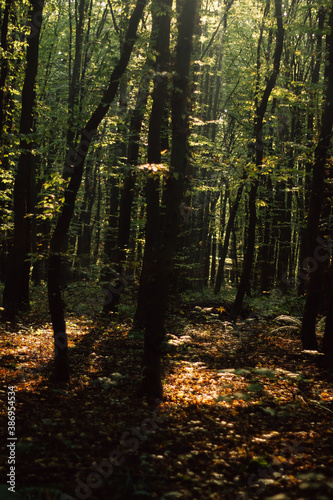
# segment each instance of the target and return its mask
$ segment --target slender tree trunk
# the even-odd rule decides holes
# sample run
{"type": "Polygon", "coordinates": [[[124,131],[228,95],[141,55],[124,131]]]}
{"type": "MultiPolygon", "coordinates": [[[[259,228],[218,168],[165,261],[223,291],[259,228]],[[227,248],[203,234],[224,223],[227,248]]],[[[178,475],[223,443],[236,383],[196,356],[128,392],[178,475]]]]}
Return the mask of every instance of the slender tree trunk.
{"type": "MultiPolygon", "coordinates": [[[[9,70],[8,53],[12,53],[12,46],[8,42],[8,37],[10,14],[12,4],[12,0],[6,0],[4,10],[2,16],[0,45],[3,56],[1,60],[0,75],[0,160],[3,173],[8,170],[8,150],[9,144],[5,134],[6,124],[6,114],[5,109],[8,104],[9,98],[9,91],[5,90],[5,86],[9,70]]],[[[0,204],[0,281],[5,281],[6,275],[6,267],[8,251],[7,231],[4,229],[8,211],[9,205],[8,201],[1,195],[0,204]]],[[[5,194],[8,188],[0,175],[0,192],[5,194]]]]}
{"type": "Polygon", "coordinates": [[[33,150],[35,146],[33,138],[34,126],[34,109],[36,104],[35,87],[38,64],[39,41],[44,1],[31,1],[32,6],[31,17],[31,32],[28,40],[27,57],[27,63],[22,93],[22,104],[20,124],[20,153],[14,187],[14,234],[13,245],[8,265],[6,281],[3,300],[4,300],[5,315],[14,319],[19,310],[29,309],[29,292],[31,237],[31,223],[26,214],[33,213],[35,209],[32,205],[32,188],[35,182],[34,171],[34,157],[33,150]]]}
{"type": "MultiPolygon", "coordinates": [[[[0,76],[0,146],[2,146],[2,137],[5,119],[4,117],[5,91],[5,85],[8,73],[9,67],[8,60],[8,56],[5,55],[2,59],[1,63],[0,76]]],[[[1,26],[1,36],[0,45],[4,55],[7,53],[8,47],[8,40],[7,42],[8,32],[9,17],[11,6],[14,0],[6,0],[3,15],[1,26]]]]}
{"type": "MultiPolygon", "coordinates": [[[[282,23],[282,9],[281,0],[275,0],[275,9],[277,25],[276,42],[273,65],[273,70],[267,82],[260,104],[256,109],[255,128],[256,147],[255,162],[256,166],[260,168],[262,164],[263,154],[263,122],[267,107],[268,100],[275,85],[279,71],[283,46],[284,30],[282,23]]],[[[244,266],[237,294],[232,309],[231,316],[234,320],[239,315],[245,294],[249,289],[251,272],[254,258],[255,246],[256,216],[256,199],[259,183],[259,179],[255,179],[251,187],[249,197],[249,218],[248,237],[246,253],[244,261],[244,266]]]]}
{"type": "Polygon", "coordinates": [[[81,100],[82,96],[80,96],[80,88],[82,88],[81,76],[82,72],[83,42],[84,28],[84,24],[86,12],[86,6],[87,0],[75,0],[75,18],[76,22],[75,37],[75,52],[73,68],[71,72],[71,63],[69,68],[70,84],[69,88],[68,107],[67,139],[67,147],[75,151],[76,143],[76,135],[75,118],[78,110],[77,108],[81,100]]]}
{"type": "Polygon", "coordinates": [[[82,131],[80,143],[73,160],[71,150],[67,156],[65,168],[71,176],[69,184],[65,191],[65,200],[53,234],[51,238],[48,279],[48,291],[50,312],[53,326],[55,343],[55,380],[60,381],[65,381],[69,379],[69,368],[66,326],[64,316],[64,306],[61,295],[60,282],[61,257],[67,237],[69,227],[74,210],[77,193],[81,183],[84,169],[84,164],[92,139],[95,134],[100,123],[107,113],[117,93],[120,79],[126,70],[136,37],[137,28],[141,18],[147,0],[138,0],[130,19],[123,47],[120,58],[111,75],[109,84],[99,105],[93,113],[82,131]],[[71,167],[74,159],[74,168],[71,167]]]}
{"type": "MultiPolygon", "coordinates": [[[[314,110],[317,97],[317,93],[316,86],[318,85],[320,78],[320,72],[322,57],[322,44],[323,40],[322,31],[324,27],[326,12],[323,6],[318,10],[316,44],[313,48],[311,82],[313,89],[310,94],[310,102],[307,120],[307,140],[310,153],[312,158],[313,152],[313,141],[315,134],[315,114],[314,110]]],[[[303,209],[301,215],[305,221],[305,216],[309,210],[311,194],[311,177],[313,162],[310,158],[305,162],[304,181],[304,194],[303,209]]],[[[310,256],[310,243],[308,240],[309,235],[307,231],[306,225],[303,225],[303,220],[301,220],[301,229],[300,233],[301,240],[300,244],[299,263],[300,269],[304,260],[305,259],[310,256]]],[[[298,294],[301,295],[305,294],[306,288],[306,279],[301,279],[298,289],[298,294]]]]}
{"type": "MultiPolygon", "coordinates": [[[[329,296],[326,319],[324,336],[322,350],[325,356],[325,366],[333,371],[333,284],[332,281],[329,291],[329,296]]],[[[331,280],[333,276],[333,268],[331,268],[330,273],[331,280]]]]}
{"type": "MultiPolygon", "coordinates": [[[[136,174],[135,167],[137,167],[139,156],[139,151],[140,135],[149,93],[149,86],[152,76],[152,70],[153,66],[151,57],[147,57],[146,61],[143,68],[143,76],[140,82],[135,107],[131,115],[130,122],[127,155],[127,167],[130,169],[125,178],[120,200],[118,234],[118,250],[117,261],[122,271],[126,258],[126,252],[130,238],[131,214],[134,197],[134,193],[136,178],[136,174]]],[[[154,17],[151,37],[148,50],[150,54],[153,47],[156,29],[154,25],[155,19],[154,17]]]]}
{"type": "Polygon", "coordinates": [[[230,236],[234,223],[237,212],[241,198],[244,186],[243,178],[241,184],[238,189],[235,200],[230,211],[229,217],[225,232],[224,240],[219,262],[214,292],[216,294],[220,293],[223,276],[225,261],[228,252],[230,236]]]}
{"type": "MultiPolygon", "coordinates": [[[[313,259],[318,245],[317,237],[321,235],[319,227],[325,189],[324,183],[325,175],[325,168],[332,137],[333,115],[333,9],[331,9],[328,25],[331,31],[327,36],[327,46],[328,50],[326,72],[327,82],[325,103],[322,116],[322,124],[318,143],[315,152],[315,158],[313,168],[312,189],[308,216],[307,233],[307,239],[309,243],[309,249],[308,259],[313,259]]],[[[321,292],[321,277],[322,263],[317,261],[317,264],[310,275],[309,288],[307,294],[302,324],[301,335],[303,349],[318,349],[315,329],[316,319],[321,292]]]]}
{"type": "Polygon", "coordinates": [[[261,291],[266,291],[270,290],[273,284],[274,276],[273,256],[272,247],[272,219],[273,189],[271,177],[268,176],[264,185],[265,194],[267,206],[261,219],[261,223],[263,235],[260,247],[259,248],[258,264],[261,271],[261,280],[260,285],[261,291]]]}
{"type": "MultiPolygon", "coordinates": [[[[230,205],[230,192],[228,182],[226,179],[224,180],[225,186],[223,198],[223,202],[221,204],[221,214],[220,218],[221,234],[218,245],[217,242],[217,237],[215,236],[213,241],[212,250],[212,260],[211,281],[211,285],[215,285],[217,278],[218,268],[217,257],[221,257],[223,247],[222,243],[225,230],[226,220],[226,212],[228,199],[230,205]]],[[[222,283],[223,279],[223,271],[220,279],[220,283],[222,283]]],[[[221,197],[222,199],[222,192],[221,197]]]]}
{"type": "Polygon", "coordinates": [[[101,231],[101,201],[102,197],[101,180],[101,176],[99,171],[97,169],[97,174],[98,178],[97,183],[98,183],[97,192],[97,202],[95,218],[96,224],[96,228],[95,245],[94,254],[95,262],[98,261],[100,253],[101,231]]]}
{"type": "Polygon", "coordinates": [[[178,38],[176,50],[175,71],[173,84],[172,105],[172,148],[169,174],[166,180],[165,209],[160,245],[155,251],[153,262],[155,268],[147,283],[146,293],[148,294],[144,344],[144,365],[142,387],[144,393],[150,396],[162,397],[161,366],[161,348],[164,332],[164,323],[173,258],[176,250],[182,200],[187,161],[188,115],[188,104],[190,91],[189,84],[189,78],[192,47],[192,38],[194,29],[197,0],[184,0],[178,26],[178,38]]]}
{"type": "MultiPolygon", "coordinates": [[[[148,165],[161,164],[161,140],[164,112],[167,100],[167,94],[169,63],[170,21],[171,0],[161,0],[153,6],[153,12],[154,26],[156,26],[156,49],[158,53],[156,61],[156,74],[154,83],[153,100],[152,108],[149,122],[148,145],[148,165]]],[[[146,186],[147,215],[146,228],[145,247],[136,314],[134,320],[134,327],[142,329],[146,327],[147,303],[148,298],[146,290],[151,275],[154,271],[154,257],[160,244],[160,211],[159,194],[160,176],[149,171],[146,186]]]]}
{"type": "Polygon", "coordinates": [[[107,180],[108,196],[107,195],[109,209],[108,212],[108,222],[106,232],[104,247],[104,251],[110,266],[115,260],[117,252],[117,235],[118,219],[119,197],[119,181],[117,175],[113,175],[107,180]]]}
{"type": "Polygon", "coordinates": [[[86,170],[84,182],[84,196],[80,214],[80,232],[78,236],[77,254],[79,261],[79,266],[88,267],[91,262],[91,244],[93,228],[91,224],[91,220],[93,205],[95,197],[97,182],[97,164],[94,169],[88,167],[86,170]]]}

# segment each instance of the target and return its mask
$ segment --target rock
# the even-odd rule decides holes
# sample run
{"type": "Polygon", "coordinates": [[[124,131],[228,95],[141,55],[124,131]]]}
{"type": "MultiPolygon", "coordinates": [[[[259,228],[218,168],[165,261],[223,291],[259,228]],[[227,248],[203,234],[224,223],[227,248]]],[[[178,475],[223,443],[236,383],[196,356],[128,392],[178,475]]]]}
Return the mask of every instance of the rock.
{"type": "Polygon", "coordinates": [[[276,317],[274,321],[279,324],[284,325],[291,325],[296,326],[299,328],[301,327],[302,323],[300,319],[291,316],[285,315],[281,315],[277,317],[276,317]]]}

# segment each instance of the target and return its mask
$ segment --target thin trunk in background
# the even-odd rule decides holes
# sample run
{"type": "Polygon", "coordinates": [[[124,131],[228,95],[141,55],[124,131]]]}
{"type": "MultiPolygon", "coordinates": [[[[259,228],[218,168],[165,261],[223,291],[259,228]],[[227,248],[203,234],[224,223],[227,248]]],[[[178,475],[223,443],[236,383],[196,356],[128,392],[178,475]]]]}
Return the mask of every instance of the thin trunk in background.
{"type": "MultiPolygon", "coordinates": [[[[261,167],[263,158],[263,124],[269,98],[276,82],[280,67],[280,62],[282,53],[284,36],[284,30],[282,22],[282,0],[275,0],[275,12],[277,25],[276,42],[272,72],[267,81],[260,104],[261,105],[257,105],[255,120],[255,164],[258,169],[261,167]]],[[[254,259],[255,245],[256,219],[256,200],[259,183],[259,178],[256,178],[252,183],[249,195],[249,219],[247,245],[244,261],[243,271],[238,290],[233,306],[231,314],[232,319],[236,319],[240,312],[245,294],[249,290],[251,273],[254,259]]]]}

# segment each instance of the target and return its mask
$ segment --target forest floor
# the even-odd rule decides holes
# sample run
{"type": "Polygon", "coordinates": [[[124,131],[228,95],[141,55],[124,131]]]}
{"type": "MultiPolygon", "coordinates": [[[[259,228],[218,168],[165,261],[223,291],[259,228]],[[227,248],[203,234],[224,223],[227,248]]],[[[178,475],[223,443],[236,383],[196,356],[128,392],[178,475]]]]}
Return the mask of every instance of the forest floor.
{"type": "Polygon", "coordinates": [[[50,381],[53,351],[52,330],[42,306],[12,325],[2,322],[0,340],[1,355],[0,425],[3,438],[0,459],[0,499],[38,499],[53,500],[88,499],[92,500],[131,499],[268,499],[272,500],[305,499],[328,500],[333,498],[333,374],[319,367],[315,356],[302,350],[296,321],[288,320],[281,327],[274,318],[250,317],[232,324],[227,321],[226,307],[222,303],[197,300],[172,308],[168,316],[164,354],[164,401],[147,402],[138,395],[143,345],[142,335],[131,332],[131,323],[124,313],[111,318],[86,314],[72,311],[67,318],[72,377],[70,384],[54,385],[50,381]],[[15,476],[17,494],[8,493],[9,449],[6,445],[8,393],[9,386],[15,386],[16,423],[15,476]]]}

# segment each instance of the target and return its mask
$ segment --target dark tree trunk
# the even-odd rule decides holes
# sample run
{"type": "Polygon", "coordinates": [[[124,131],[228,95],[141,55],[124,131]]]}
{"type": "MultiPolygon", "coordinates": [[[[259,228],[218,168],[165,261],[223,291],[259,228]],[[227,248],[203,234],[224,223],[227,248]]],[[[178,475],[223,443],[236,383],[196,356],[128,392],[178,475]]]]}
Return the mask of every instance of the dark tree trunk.
{"type": "MultiPolygon", "coordinates": [[[[109,180],[110,187],[109,206],[109,215],[105,246],[105,252],[108,257],[109,265],[115,265],[118,261],[118,256],[119,252],[117,238],[118,238],[119,218],[119,211],[120,195],[119,180],[118,167],[114,171],[109,180]]],[[[119,87],[118,119],[117,134],[116,140],[112,147],[113,155],[113,165],[121,165],[126,154],[126,138],[123,130],[124,124],[127,120],[127,80],[124,75],[121,79],[119,87]]],[[[113,303],[105,304],[104,311],[107,312],[113,310],[118,304],[120,294],[116,294],[113,303]]],[[[123,45],[121,41],[120,47],[123,45]]]]}
{"type": "MultiPolygon", "coordinates": [[[[82,68],[83,46],[84,23],[86,12],[86,6],[87,0],[79,0],[77,11],[75,14],[76,25],[75,34],[75,54],[73,66],[73,70],[71,67],[71,60],[70,62],[69,73],[70,81],[68,103],[67,143],[67,147],[71,149],[74,153],[76,145],[75,118],[78,106],[81,100],[82,96],[80,96],[80,88],[82,88],[81,75],[82,68]]],[[[71,23],[69,28],[72,29],[71,23]]]]}
{"type": "MultiPolygon", "coordinates": [[[[154,84],[153,101],[149,124],[148,143],[148,165],[161,164],[161,139],[164,111],[167,100],[167,93],[169,62],[170,20],[170,10],[172,2],[169,0],[161,0],[153,5],[153,10],[154,28],[156,25],[156,50],[158,53],[156,61],[156,73],[154,84]],[[165,15],[160,15],[162,11],[165,15]]],[[[148,307],[147,303],[148,297],[146,289],[151,278],[154,272],[155,262],[154,263],[156,253],[160,244],[160,211],[159,194],[160,176],[149,171],[146,186],[147,214],[146,228],[145,247],[136,314],[134,320],[134,328],[144,329],[146,325],[146,318],[148,307]]]]}
{"type": "Polygon", "coordinates": [[[65,169],[71,177],[65,192],[65,199],[64,204],[51,239],[48,280],[48,289],[49,303],[55,341],[55,357],[54,372],[56,380],[60,381],[69,380],[69,369],[66,328],[64,316],[64,310],[59,280],[61,265],[61,258],[66,242],[69,226],[73,215],[76,197],[82,179],[85,159],[92,139],[115,97],[118,89],[120,79],[126,70],[136,37],[137,28],[147,0],[138,0],[136,6],[130,19],[123,47],[120,58],[111,75],[109,86],[106,90],[100,104],[93,113],[82,132],[80,142],[74,158],[71,152],[67,155],[65,169]]]}
{"type": "Polygon", "coordinates": [[[35,171],[33,150],[35,146],[31,137],[34,130],[34,110],[36,102],[35,86],[38,64],[39,41],[41,26],[41,21],[44,1],[31,1],[32,6],[31,15],[31,32],[28,40],[27,57],[27,63],[22,93],[22,106],[20,124],[20,153],[14,187],[14,238],[8,265],[6,281],[3,299],[6,316],[14,319],[19,310],[29,309],[29,292],[31,237],[31,222],[27,215],[33,213],[36,207],[32,206],[35,179],[35,171]]]}
{"type": "Polygon", "coordinates": [[[272,236],[272,220],[273,189],[271,177],[269,175],[264,185],[267,207],[261,221],[263,236],[259,251],[258,261],[261,273],[261,280],[260,285],[261,291],[267,291],[271,289],[274,281],[274,270],[272,236]]]}
{"type": "Polygon", "coordinates": [[[232,228],[232,270],[230,274],[230,278],[232,282],[238,285],[239,279],[238,264],[237,243],[237,236],[236,234],[235,223],[232,228]]]}
{"type": "Polygon", "coordinates": [[[225,232],[224,240],[219,262],[214,292],[216,294],[220,292],[223,277],[225,261],[228,252],[230,236],[234,223],[238,208],[241,198],[244,186],[244,183],[242,182],[238,189],[235,201],[234,202],[230,211],[229,217],[225,232]]]}
{"type": "MultiPolygon", "coordinates": [[[[2,136],[5,119],[4,118],[5,92],[5,85],[8,73],[9,66],[8,61],[8,56],[4,56],[1,61],[0,78],[0,145],[2,145],[2,136]]],[[[0,44],[4,55],[8,49],[8,44],[7,40],[8,32],[9,17],[11,6],[13,0],[6,0],[1,26],[1,37],[0,44]]]]}
{"type": "Polygon", "coordinates": [[[100,253],[101,231],[101,201],[102,197],[101,180],[101,175],[98,169],[97,172],[98,179],[97,196],[97,203],[95,219],[96,221],[96,232],[95,241],[94,256],[96,262],[99,258],[100,253]]]}
{"type": "MultiPolygon", "coordinates": [[[[315,156],[313,168],[312,188],[308,218],[307,231],[308,251],[308,258],[314,259],[316,249],[318,245],[317,239],[320,234],[319,227],[325,189],[324,183],[327,158],[332,137],[333,115],[333,8],[330,13],[329,22],[330,33],[327,36],[327,48],[328,48],[326,72],[327,81],[326,98],[322,116],[322,124],[318,143],[315,152],[315,156]]],[[[321,262],[317,262],[312,273],[310,274],[309,287],[307,294],[303,318],[301,333],[302,343],[303,349],[318,349],[315,329],[316,319],[321,292],[321,273],[322,267],[321,262]]]]}
{"type": "Polygon", "coordinates": [[[231,319],[236,319],[241,310],[244,297],[249,288],[252,268],[254,259],[255,241],[256,217],[256,198],[259,181],[257,180],[252,183],[249,195],[249,219],[248,230],[247,247],[245,255],[242,274],[237,294],[233,306],[231,314],[231,319]]]}
{"type": "MultiPolygon", "coordinates": [[[[331,282],[330,290],[329,295],[328,306],[326,319],[324,336],[322,350],[325,356],[325,366],[333,371],[333,282],[331,282]]],[[[330,272],[331,280],[333,275],[333,268],[330,272]]]]}
{"type": "Polygon", "coordinates": [[[179,21],[172,100],[172,148],[169,174],[166,180],[165,203],[165,211],[159,249],[155,249],[153,261],[154,269],[146,284],[146,292],[148,296],[146,303],[147,310],[146,314],[143,364],[144,364],[142,387],[144,393],[150,396],[162,397],[161,366],[161,349],[164,332],[164,324],[172,264],[177,245],[177,238],[179,226],[181,205],[187,161],[187,151],[188,123],[189,79],[192,44],[197,2],[196,0],[184,0],[179,21]]]}
{"type": "MultiPolygon", "coordinates": [[[[307,119],[307,140],[309,149],[312,153],[313,142],[315,134],[315,114],[314,110],[317,97],[317,92],[316,88],[320,79],[320,72],[322,57],[322,44],[323,40],[322,31],[324,27],[326,12],[324,7],[320,7],[318,14],[317,26],[316,45],[313,49],[311,78],[311,82],[313,89],[310,94],[311,101],[309,106],[309,111],[307,119]]],[[[301,216],[304,220],[309,210],[311,194],[311,185],[312,159],[306,160],[304,176],[305,176],[304,185],[304,198],[301,216]]],[[[304,259],[310,256],[310,243],[308,240],[308,234],[306,226],[303,224],[303,220],[301,220],[301,227],[300,234],[301,240],[299,258],[299,265],[302,269],[304,259]]],[[[306,288],[306,280],[301,278],[298,290],[298,294],[301,295],[305,294],[306,288]]]]}
{"type": "Polygon", "coordinates": [[[106,233],[104,248],[104,252],[107,257],[109,265],[115,262],[116,258],[117,250],[117,237],[119,198],[119,183],[117,175],[112,175],[108,180],[108,203],[109,207],[108,222],[106,233]]]}
{"type": "MultiPolygon", "coordinates": [[[[117,262],[121,270],[125,267],[126,253],[130,239],[131,214],[134,197],[134,193],[136,178],[136,172],[135,167],[137,167],[139,156],[140,135],[149,93],[149,86],[152,76],[152,61],[151,57],[147,57],[143,70],[143,76],[140,82],[135,107],[131,115],[130,122],[127,155],[127,166],[129,170],[125,177],[124,184],[121,194],[119,212],[118,239],[118,247],[117,262]]],[[[156,29],[154,23],[156,22],[154,17],[151,37],[148,50],[150,54],[152,52],[156,29]]]]}
{"type": "Polygon", "coordinates": [[[80,214],[80,232],[78,236],[78,242],[77,253],[79,261],[79,266],[88,267],[91,261],[91,249],[93,226],[92,228],[91,222],[92,210],[95,197],[97,182],[97,164],[92,172],[92,168],[87,168],[84,183],[84,196],[80,214]]]}

